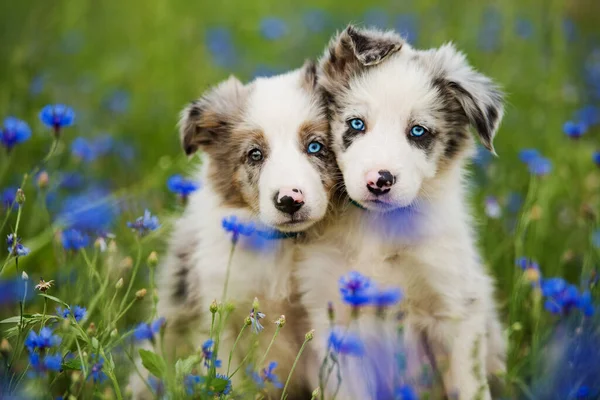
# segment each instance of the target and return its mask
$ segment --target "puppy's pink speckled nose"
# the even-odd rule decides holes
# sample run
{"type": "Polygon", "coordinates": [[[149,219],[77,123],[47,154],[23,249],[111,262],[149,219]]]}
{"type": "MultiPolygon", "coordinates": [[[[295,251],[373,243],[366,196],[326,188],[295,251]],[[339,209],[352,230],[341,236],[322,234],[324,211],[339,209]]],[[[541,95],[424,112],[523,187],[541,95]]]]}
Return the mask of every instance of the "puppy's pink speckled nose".
{"type": "Polygon", "coordinates": [[[304,204],[304,198],[303,194],[301,190],[296,188],[281,188],[275,197],[275,207],[279,210],[288,214],[292,214],[299,210],[304,204]]]}
{"type": "Polygon", "coordinates": [[[389,192],[391,187],[395,183],[396,179],[394,175],[392,175],[390,171],[386,170],[371,170],[365,175],[366,185],[369,191],[377,196],[384,194],[389,192]]]}

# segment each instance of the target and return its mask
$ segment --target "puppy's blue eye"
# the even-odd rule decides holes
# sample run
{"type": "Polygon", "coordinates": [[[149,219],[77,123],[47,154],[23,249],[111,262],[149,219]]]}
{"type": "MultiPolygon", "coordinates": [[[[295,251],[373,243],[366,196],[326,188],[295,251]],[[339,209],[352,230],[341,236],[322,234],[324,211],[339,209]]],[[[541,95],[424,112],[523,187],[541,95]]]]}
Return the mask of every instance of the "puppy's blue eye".
{"type": "Polygon", "coordinates": [[[313,154],[317,153],[321,151],[323,146],[322,145],[321,143],[314,141],[308,144],[307,151],[309,154],[313,154]]]}
{"type": "Polygon", "coordinates": [[[426,134],[427,133],[427,129],[422,126],[418,125],[416,125],[412,127],[410,131],[410,135],[414,137],[420,137],[426,134]]]}
{"type": "Polygon", "coordinates": [[[363,120],[359,118],[356,118],[349,120],[348,123],[351,128],[357,131],[364,131],[365,129],[365,124],[363,120]]]}

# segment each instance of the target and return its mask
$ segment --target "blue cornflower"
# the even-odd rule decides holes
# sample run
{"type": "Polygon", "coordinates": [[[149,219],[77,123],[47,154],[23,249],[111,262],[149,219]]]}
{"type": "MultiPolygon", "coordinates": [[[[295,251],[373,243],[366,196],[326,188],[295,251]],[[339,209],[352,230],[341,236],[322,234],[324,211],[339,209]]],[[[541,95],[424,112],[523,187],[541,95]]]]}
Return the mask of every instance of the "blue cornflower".
{"type": "Polygon", "coordinates": [[[541,286],[542,294],[545,296],[554,296],[559,293],[563,291],[567,286],[567,284],[564,279],[560,278],[548,278],[543,281],[541,286]]]}
{"type": "Polygon", "coordinates": [[[375,289],[372,293],[370,303],[379,308],[389,307],[396,304],[401,301],[402,297],[402,291],[398,288],[388,288],[384,289],[375,289]]]}
{"type": "Polygon", "coordinates": [[[21,277],[16,278],[8,279],[0,279],[0,306],[7,304],[17,303],[18,301],[23,300],[24,296],[26,296],[26,300],[30,299],[35,294],[31,291],[26,291],[27,282],[26,284],[21,277]]]}
{"type": "Polygon", "coordinates": [[[528,164],[539,157],[541,157],[541,155],[538,150],[534,149],[524,149],[519,152],[519,159],[523,162],[527,164],[528,164]]]}
{"type": "Polygon", "coordinates": [[[552,165],[551,161],[543,157],[538,157],[529,163],[528,165],[530,173],[537,176],[542,176],[546,175],[550,173],[552,169],[552,165]]]}
{"type": "Polygon", "coordinates": [[[226,395],[230,393],[232,389],[231,381],[226,375],[220,374],[216,374],[215,379],[225,381],[225,387],[221,390],[215,392],[215,394],[220,395],[226,395]]]}
{"type": "Polygon", "coordinates": [[[85,318],[87,311],[85,307],[82,307],[77,305],[73,307],[73,315],[76,321],[79,322],[84,318],[85,318]]]}
{"type": "Polygon", "coordinates": [[[148,383],[152,391],[157,397],[162,399],[165,390],[165,386],[163,381],[159,379],[154,376],[150,375],[148,378],[148,383]]]}
{"type": "Polygon", "coordinates": [[[44,360],[44,364],[47,369],[49,370],[56,371],[60,371],[62,366],[62,358],[60,354],[56,354],[54,355],[46,355],[44,360]]]}
{"type": "Polygon", "coordinates": [[[154,340],[154,336],[159,333],[161,328],[167,320],[163,317],[157,319],[150,324],[146,323],[141,323],[135,328],[134,333],[134,339],[137,341],[149,340],[152,341],[154,340]]]}
{"type": "Polygon", "coordinates": [[[30,253],[30,249],[22,245],[21,238],[15,238],[15,234],[9,234],[7,237],[7,242],[8,252],[12,255],[16,257],[26,256],[30,253]]]}
{"type": "Polygon", "coordinates": [[[582,122],[578,122],[568,121],[563,126],[563,130],[565,134],[571,138],[577,139],[584,135],[585,134],[587,130],[587,126],[583,123],[582,122]]]}
{"type": "Polygon", "coordinates": [[[353,306],[361,306],[367,304],[371,301],[371,297],[374,287],[372,280],[356,271],[352,271],[341,277],[339,281],[339,289],[343,300],[347,303],[353,306]]]}
{"type": "Polygon", "coordinates": [[[273,371],[277,367],[278,363],[273,361],[269,363],[268,367],[263,369],[261,375],[263,384],[267,382],[270,382],[274,387],[278,388],[282,388],[284,386],[283,385],[273,371]]]}
{"type": "Polygon", "coordinates": [[[117,142],[114,146],[114,152],[123,160],[127,162],[132,162],[135,157],[136,153],[135,148],[131,145],[127,143],[121,142],[117,142]]]}
{"type": "Polygon", "coordinates": [[[99,187],[94,187],[79,194],[66,197],[61,203],[57,218],[60,224],[66,228],[70,228],[89,233],[95,233],[109,231],[120,211],[118,205],[118,200],[107,191],[99,187]]]}
{"type": "Polygon", "coordinates": [[[137,231],[140,236],[144,235],[151,231],[157,230],[160,226],[157,216],[152,216],[149,210],[145,210],[144,215],[138,218],[133,222],[128,222],[127,225],[130,228],[137,231]]]}
{"type": "Polygon", "coordinates": [[[77,251],[88,246],[89,244],[89,236],[75,229],[67,229],[62,232],[61,236],[61,240],[64,250],[70,250],[77,251]]]}
{"type": "Polygon", "coordinates": [[[195,388],[196,386],[204,381],[204,378],[197,375],[190,374],[190,375],[185,376],[184,381],[184,385],[188,396],[192,396],[195,392],[195,388]]]}
{"type": "Polygon", "coordinates": [[[388,17],[388,13],[384,10],[380,8],[372,8],[366,12],[363,18],[365,26],[378,27],[376,28],[384,29],[388,27],[389,23],[388,17]]]}
{"type": "Polygon", "coordinates": [[[48,327],[42,327],[37,335],[32,329],[25,341],[25,345],[30,352],[34,351],[35,349],[44,350],[50,349],[52,347],[56,346],[61,343],[61,338],[56,335],[54,335],[52,329],[48,327]]]}
{"type": "Polygon", "coordinates": [[[66,189],[78,189],[82,187],[85,183],[85,179],[81,173],[75,172],[64,172],[60,174],[59,181],[59,187],[66,189]]]}
{"type": "Polygon", "coordinates": [[[4,127],[0,131],[0,142],[7,150],[11,150],[16,144],[22,143],[28,140],[31,136],[31,131],[29,127],[25,122],[14,117],[7,117],[4,121],[4,127]]]}
{"type": "Polygon", "coordinates": [[[407,14],[403,14],[398,16],[396,20],[395,26],[395,30],[401,34],[409,43],[414,44],[418,41],[418,26],[417,15],[412,13],[407,14]]]}
{"type": "Polygon", "coordinates": [[[177,174],[170,177],[167,182],[168,189],[172,192],[186,198],[192,193],[200,188],[199,183],[191,180],[185,179],[180,175],[177,174]]]}
{"type": "Polygon", "coordinates": [[[114,90],[103,100],[103,104],[109,111],[117,114],[121,114],[127,111],[129,107],[130,101],[130,95],[127,91],[123,90],[114,90]]]}
{"type": "Polygon", "coordinates": [[[71,143],[71,153],[77,158],[85,162],[91,162],[95,160],[97,156],[94,146],[86,139],[82,137],[78,137],[71,143]]]}
{"type": "Polygon", "coordinates": [[[30,83],[29,87],[29,91],[30,95],[35,96],[39,95],[42,91],[43,91],[46,78],[45,75],[41,74],[36,76],[35,76],[30,83]]]}
{"type": "Polygon", "coordinates": [[[73,124],[75,118],[75,114],[73,110],[69,107],[65,105],[59,104],[54,105],[48,105],[44,107],[41,111],[39,115],[40,120],[47,126],[54,129],[56,133],[62,128],[67,127],[73,124]]]}
{"type": "Polygon", "coordinates": [[[260,322],[261,319],[265,318],[265,314],[261,312],[257,311],[253,308],[250,313],[249,317],[251,322],[251,328],[253,332],[257,334],[261,332],[265,329],[264,328],[260,322]]]}
{"type": "Polygon", "coordinates": [[[47,354],[42,362],[40,354],[36,352],[29,353],[29,362],[32,368],[37,374],[41,374],[50,371],[61,371],[62,363],[62,357],[58,354],[53,355],[47,354]]]}
{"type": "Polygon", "coordinates": [[[489,6],[483,11],[482,22],[478,36],[479,40],[479,47],[484,51],[488,51],[488,52],[496,50],[500,45],[502,25],[502,15],[496,7],[489,6]]]}
{"type": "Polygon", "coordinates": [[[206,33],[206,45],[216,64],[221,67],[231,67],[235,65],[238,59],[235,47],[229,29],[222,27],[208,29],[206,33]]]}
{"type": "Polygon", "coordinates": [[[239,222],[236,216],[229,216],[222,219],[222,226],[225,231],[232,233],[232,241],[237,242],[240,236],[249,236],[253,234],[256,230],[254,222],[245,223],[239,222]]]}
{"type": "Polygon", "coordinates": [[[339,327],[335,327],[330,333],[328,339],[328,348],[337,353],[356,356],[362,356],[365,351],[365,347],[362,341],[357,335],[339,327]]]}
{"type": "Polygon", "coordinates": [[[18,189],[17,187],[10,187],[3,190],[1,195],[2,205],[6,208],[10,208],[15,202],[16,197],[16,193],[18,189]]]}
{"type": "Polygon", "coordinates": [[[592,156],[592,159],[596,165],[600,167],[600,151],[595,151],[592,156]]]}
{"type": "Polygon", "coordinates": [[[113,138],[108,134],[103,134],[93,139],[92,145],[95,151],[98,156],[104,156],[110,153],[113,148],[115,144],[113,138]]]}
{"type": "Polygon", "coordinates": [[[576,112],[576,118],[580,121],[587,126],[591,126],[595,125],[600,124],[600,107],[591,105],[587,105],[582,108],[576,112]]]}
{"type": "Polygon", "coordinates": [[[526,257],[521,257],[516,260],[516,265],[523,270],[526,270],[531,268],[534,269],[539,270],[539,266],[538,263],[526,257]]]}
{"type": "Polygon", "coordinates": [[[287,34],[288,30],[286,23],[282,19],[273,17],[268,17],[262,19],[260,23],[260,31],[263,37],[269,40],[276,40],[281,38],[287,34]]]}
{"type": "Polygon", "coordinates": [[[592,243],[594,247],[599,248],[600,248],[600,230],[597,230],[593,233],[592,238],[592,243]]]}
{"type": "Polygon", "coordinates": [[[539,353],[540,359],[535,360],[544,366],[543,373],[534,375],[530,387],[532,398],[539,399],[600,399],[600,382],[598,378],[600,374],[600,345],[600,334],[597,323],[583,322],[568,320],[561,320],[552,329],[552,334],[549,341],[545,342],[539,353]]]}
{"type": "MultiPolygon", "coordinates": [[[[202,348],[202,352],[204,359],[204,363],[205,367],[210,368],[213,357],[213,352],[212,348],[214,344],[214,342],[212,339],[208,339],[203,343],[202,348]]],[[[217,359],[213,361],[216,368],[222,367],[221,366],[222,362],[218,359],[217,359]]]]}
{"type": "Polygon", "coordinates": [[[594,315],[595,308],[592,301],[591,294],[589,290],[585,290],[579,297],[577,307],[582,311],[585,316],[590,317],[594,315]]]}
{"type": "Polygon", "coordinates": [[[322,10],[317,9],[313,9],[306,12],[303,16],[303,22],[310,32],[317,33],[323,31],[328,21],[328,15],[322,10]]]}
{"type": "Polygon", "coordinates": [[[95,384],[97,383],[101,384],[108,379],[107,375],[103,372],[103,368],[104,360],[101,356],[97,355],[91,355],[91,359],[93,363],[88,380],[92,379],[95,384]]]}
{"type": "Polygon", "coordinates": [[[415,390],[411,386],[407,385],[402,385],[404,386],[398,387],[395,391],[395,400],[418,400],[418,396],[415,390]]]}
{"type": "Polygon", "coordinates": [[[579,308],[586,316],[592,316],[594,312],[591,296],[589,292],[585,292],[580,294],[576,286],[568,283],[563,278],[551,278],[542,280],[540,287],[543,295],[545,298],[544,307],[553,314],[568,314],[572,308],[579,308]]]}
{"type": "Polygon", "coordinates": [[[57,315],[65,319],[70,315],[70,310],[67,308],[57,307],[56,310],[57,315]]]}
{"type": "Polygon", "coordinates": [[[515,22],[515,31],[517,35],[523,39],[527,39],[531,37],[533,34],[534,29],[533,26],[532,22],[530,20],[523,17],[519,17],[515,22]]]}

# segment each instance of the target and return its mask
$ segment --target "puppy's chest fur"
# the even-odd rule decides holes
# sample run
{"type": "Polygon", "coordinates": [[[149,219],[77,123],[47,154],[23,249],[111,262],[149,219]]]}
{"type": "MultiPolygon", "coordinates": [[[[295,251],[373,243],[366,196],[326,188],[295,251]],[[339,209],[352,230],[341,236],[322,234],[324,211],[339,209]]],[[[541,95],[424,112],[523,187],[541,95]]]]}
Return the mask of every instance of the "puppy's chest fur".
{"type": "Polygon", "coordinates": [[[385,215],[374,216],[366,211],[355,208],[348,208],[342,214],[339,220],[326,227],[321,238],[299,248],[297,271],[300,289],[304,294],[304,301],[308,308],[325,307],[325,301],[336,301],[339,297],[337,290],[339,277],[354,269],[372,278],[382,286],[400,287],[405,295],[401,306],[416,316],[455,317],[466,309],[470,297],[476,297],[478,281],[485,281],[485,275],[477,263],[477,257],[466,224],[458,224],[456,229],[438,229],[439,225],[427,218],[412,213],[392,219],[385,215]]]}

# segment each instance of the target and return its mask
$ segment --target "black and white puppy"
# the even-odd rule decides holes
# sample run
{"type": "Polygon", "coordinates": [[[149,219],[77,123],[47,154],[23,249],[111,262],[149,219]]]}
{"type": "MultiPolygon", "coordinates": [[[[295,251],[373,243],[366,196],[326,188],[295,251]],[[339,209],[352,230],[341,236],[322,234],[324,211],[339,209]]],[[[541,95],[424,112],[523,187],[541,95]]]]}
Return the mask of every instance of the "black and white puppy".
{"type": "MultiPolygon", "coordinates": [[[[338,299],[336,281],[340,276],[353,269],[382,282],[401,287],[405,295],[405,327],[409,341],[419,342],[425,337],[437,358],[447,360],[444,382],[447,393],[457,393],[460,399],[490,399],[486,375],[503,371],[505,345],[493,298],[493,282],[481,262],[476,247],[471,217],[466,197],[465,164],[474,149],[474,140],[469,131],[470,126],[474,127],[483,145],[493,152],[492,141],[503,115],[503,96],[492,81],[469,66],[464,56],[450,44],[434,49],[422,51],[413,49],[396,33],[357,29],[350,26],[332,40],[319,63],[319,83],[329,96],[333,147],[348,195],[355,205],[340,210],[326,227],[321,241],[311,243],[304,249],[297,273],[302,300],[308,311],[311,325],[324,338],[329,327],[323,301],[338,299]]],[[[361,378],[345,377],[341,398],[371,398],[355,382],[361,378]]],[[[346,326],[351,315],[341,312],[345,307],[339,304],[336,322],[346,326]]],[[[314,386],[318,385],[316,365],[308,370],[314,386]]],[[[320,353],[315,358],[315,364],[325,355],[325,343],[321,343],[320,353]]],[[[373,330],[367,334],[378,336],[373,330]]]]}

